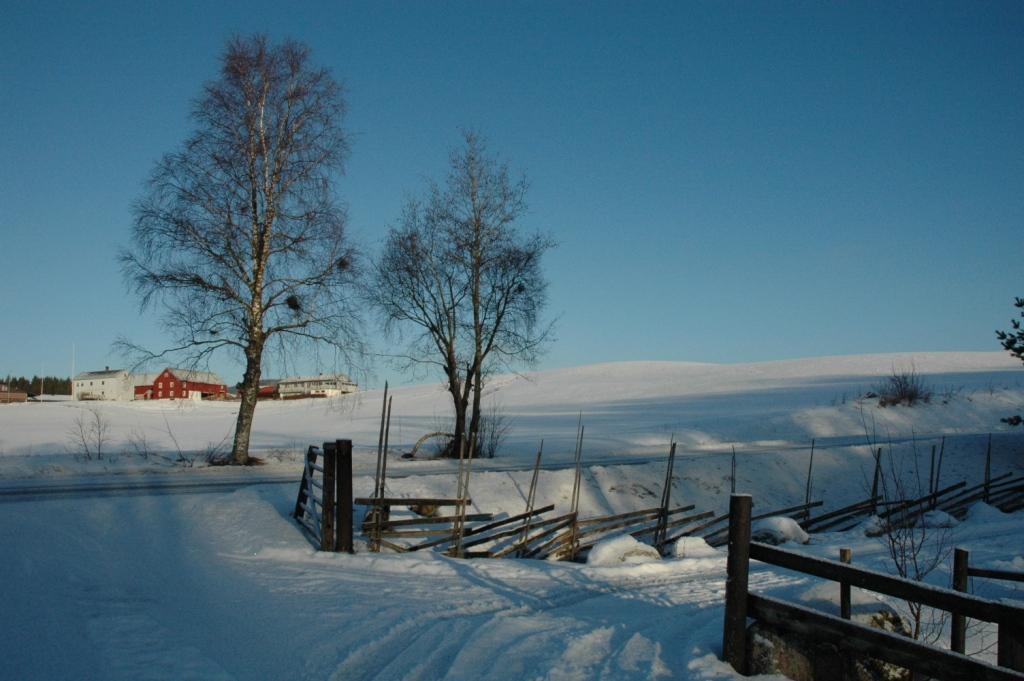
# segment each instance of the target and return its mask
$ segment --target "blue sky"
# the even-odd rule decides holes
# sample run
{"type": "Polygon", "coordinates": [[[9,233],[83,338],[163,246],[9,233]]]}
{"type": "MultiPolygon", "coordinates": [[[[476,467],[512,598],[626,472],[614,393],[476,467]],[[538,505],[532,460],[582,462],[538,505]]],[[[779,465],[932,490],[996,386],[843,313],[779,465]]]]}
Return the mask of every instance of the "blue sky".
{"type": "MultiPolygon", "coordinates": [[[[337,187],[349,207],[352,234],[373,254],[406,195],[443,173],[446,155],[465,126],[481,131],[500,155],[532,181],[524,229],[548,231],[561,243],[546,264],[558,336],[541,367],[645,359],[739,362],[821,355],[922,350],[998,350],[992,330],[1007,327],[1015,295],[1024,295],[1020,245],[1024,216],[1024,3],[554,3],[548,2],[386,3],[56,3],[7,1],[0,26],[0,374],[69,373],[74,344],[77,370],[122,364],[110,344],[119,333],[156,345],[159,321],[125,291],[114,257],[130,236],[131,207],[155,161],[188,136],[190,102],[217,72],[219,54],[230,35],[257,32],[304,41],[346,87],[353,152],[337,187]]],[[[241,366],[225,357],[213,365],[232,383],[240,378],[241,366]]],[[[378,364],[373,381],[401,378],[396,370],[378,364]]],[[[385,349],[371,317],[367,334],[385,349]]]]}

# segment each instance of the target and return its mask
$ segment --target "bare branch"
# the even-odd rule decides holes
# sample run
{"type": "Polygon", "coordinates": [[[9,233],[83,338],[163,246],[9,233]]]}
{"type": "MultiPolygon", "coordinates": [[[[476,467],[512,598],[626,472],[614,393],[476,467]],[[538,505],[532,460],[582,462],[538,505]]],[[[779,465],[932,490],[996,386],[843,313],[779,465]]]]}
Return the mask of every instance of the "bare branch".
{"type": "Polygon", "coordinates": [[[495,367],[534,363],[551,337],[552,324],[538,321],[546,305],[546,282],[540,265],[543,254],[556,244],[540,234],[522,237],[515,225],[526,210],[526,179],[513,180],[507,167],[489,155],[481,137],[471,132],[464,134],[464,145],[452,152],[445,186],[430,183],[422,200],[408,200],[398,226],[390,230],[381,257],[375,265],[368,296],[388,332],[407,341],[407,352],[398,356],[405,362],[441,366],[454,403],[456,443],[467,434],[479,452],[480,402],[485,380],[495,367]],[[472,399],[472,409],[468,424],[466,415],[472,399]]]}
{"type": "Polygon", "coordinates": [[[263,35],[231,39],[222,58],[220,77],[206,84],[191,113],[196,129],[179,151],[165,155],[153,170],[146,193],[136,205],[131,247],[119,255],[127,285],[139,296],[142,309],[159,306],[171,347],[149,351],[121,338],[117,346],[142,361],[180,355],[195,366],[221,350],[239,351],[246,365],[232,455],[237,463],[247,462],[250,430],[266,345],[273,343],[284,356],[327,344],[355,362],[363,350],[358,334],[362,322],[353,296],[348,293],[359,275],[358,254],[347,242],[345,213],[334,198],[332,186],[348,152],[348,141],[340,125],[345,111],[341,88],[326,70],[311,66],[308,48],[291,40],[272,46],[263,35]]]}

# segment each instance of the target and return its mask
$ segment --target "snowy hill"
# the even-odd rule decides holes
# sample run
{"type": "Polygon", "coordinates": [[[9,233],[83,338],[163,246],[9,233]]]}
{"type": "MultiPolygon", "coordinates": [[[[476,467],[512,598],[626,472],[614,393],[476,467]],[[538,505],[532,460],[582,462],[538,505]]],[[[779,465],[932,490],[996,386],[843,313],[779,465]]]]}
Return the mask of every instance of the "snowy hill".
{"type": "MultiPolygon", "coordinates": [[[[683,450],[723,451],[732,443],[776,446],[808,443],[812,439],[863,443],[866,426],[891,437],[1004,431],[1000,418],[1021,410],[1024,400],[1024,367],[1004,353],[951,353],[946,352],[832,357],[745,364],[707,364],[676,362],[623,362],[493,377],[487,387],[484,407],[496,407],[512,425],[500,455],[504,460],[530,457],[543,439],[551,461],[568,455],[572,448],[579,414],[586,428],[585,454],[590,461],[612,456],[663,454],[673,434],[683,450]],[[936,391],[932,404],[909,408],[881,409],[870,400],[857,400],[892,372],[913,369],[936,391]]],[[[236,403],[151,401],[134,403],[68,402],[0,406],[0,477],[111,470],[141,465],[137,457],[124,456],[143,445],[150,450],[176,456],[179,449],[202,462],[204,452],[229,445],[237,407],[236,403]],[[88,410],[98,411],[109,426],[107,452],[120,460],[81,467],[66,453],[75,451],[76,420],[90,415],[88,410]]],[[[377,444],[382,390],[371,390],[335,399],[259,403],[251,441],[257,455],[293,461],[306,445],[343,437],[355,440],[357,457],[369,457],[377,444]]],[[[407,451],[423,433],[449,429],[450,399],[438,383],[393,389],[394,411],[391,441],[394,452],[407,451]]]]}
{"type": "MultiPolygon", "coordinates": [[[[269,465],[255,469],[203,469],[201,454],[228,434],[238,405],[227,403],[50,403],[0,406],[0,488],[72,486],[97,473],[145,481],[131,472],[173,473],[179,480],[278,474],[283,483],[227,490],[1,496],[0,537],[10,559],[0,561],[5,616],[0,627],[0,677],[15,679],[410,679],[742,679],[719,660],[725,556],[710,549],[637,564],[586,565],[532,560],[454,560],[435,553],[374,554],[359,542],[355,556],[317,552],[290,516],[295,500],[300,453],[307,444],[346,436],[356,440],[356,496],[370,493],[382,394],[378,389],[335,400],[260,403],[252,440],[269,465]],[[110,428],[105,459],[84,462],[70,453],[76,421],[97,413],[110,428]],[[180,452],[199,457],[193,469],[167,462],[180,452]]],[[[1024,369],[1000,353],[922,353],[812,359],[737,365],[625,362],[494,378],[487,395],[513,422],[507,446],[496,460],[474,462],[471,512],[519,513],[524,507],[533,456],[542,437],[548,465],[568,460],[580,412],[586,429],[580,511],[583,518],[650,507],[660,498],[670,436],[682,443],[671,490],[672,503],[721,512],[729,502],[732,446],[739,450],[735,485],[763,510],[803,502],[811,439],[816,439],[812,496],[831,508],[865,497],[876,446],[901,467],[927,466],[931,445],[944,447],[943,481],[979,481],[990,432],[994,475],[1024,468],[1024,436],[998,420],[1024,407],[1024,369]],[[882,408],[861,396],[893,371],[912,367],[936,390],[928,405],[882,408]]],[[[448,399],[438,386],[396,388],[387,493],[399,496],[452,495],[456,481],[451,461],[403,461],[397,456],[423,433],[442,426],[448,399]]],[[[950,530],[949,542],[972,550],[972,565],[1023,566],[1024,516],[976,506],[966,521],[950,530]]],[[[757,563],[750,576],[753,589],[799,601],[820,600],[836,586],[757,563]]],[[[834,558],[840,546],[852,547],[856,564],[891,572],[884,545],[856,531],[813,536],[803,552],[834,558]]],[[[540,473],[536,503],[568,508],[573,471],[553,468],[540,473]]],[[[1019,585],[978,582],[987,598],[1023,598],[1019,585]]],[[[994,629],[972,628],[967,652],[977,652],[993,641],[994,629]]],[[[928,583],[949,584],[947,560],[927,578],[928,583]]]]}

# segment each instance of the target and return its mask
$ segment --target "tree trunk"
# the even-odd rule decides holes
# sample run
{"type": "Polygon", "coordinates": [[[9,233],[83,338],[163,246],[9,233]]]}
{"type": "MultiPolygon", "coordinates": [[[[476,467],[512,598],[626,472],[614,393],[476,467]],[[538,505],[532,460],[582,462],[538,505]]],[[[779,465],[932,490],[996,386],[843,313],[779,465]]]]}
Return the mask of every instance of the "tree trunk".
{"type": "Polygon", "coordinates": [[[261,372],[261,352],[251,346],[246,350],[246,367],[241,386],[239,391],[241,400],[237,418],[232,453],[232,460],[235,465],[249,465],[249,448],[251,429],[257,402],[261,372]]]}
{"type": "Polygon", "coordinates": [[[482,377],[478,368],[475,372],[473,390],[473,399],[471,417],[469,429],[468,442],[476,444],[472,449],[474,456],[481,456],[480,448],[482,443],[479,441],[482,416],[481,402],[482,396],[482,377]]]}
{"type": "MultiPolygon", "coordinates": [[[[469,387],[468,383],[464,385],[459,376],[456,369],[451,368],[457,366],[454,357],[454,353],[450,351],[448,364],[445,369],[448,374],[448,389],[453,399],[455,418],[452,441],[448,455],[452,457],[459,457],[459,443],[464,441],[466,430],[466,414],[468,402],[468,393],[463,391],[469,387]]],[[[471,381],[472,377],[467,375],[467,381],[471,381]]]]}
{"type": "Polygon", "coordinates": [[[453,436],[450,455],[457,458],[459,454],[459,443],[464,441],[466,430],[466,414],[467,406],[464,400],[459,396],[455,398],[455,426],[453,432],[453,436]]]}

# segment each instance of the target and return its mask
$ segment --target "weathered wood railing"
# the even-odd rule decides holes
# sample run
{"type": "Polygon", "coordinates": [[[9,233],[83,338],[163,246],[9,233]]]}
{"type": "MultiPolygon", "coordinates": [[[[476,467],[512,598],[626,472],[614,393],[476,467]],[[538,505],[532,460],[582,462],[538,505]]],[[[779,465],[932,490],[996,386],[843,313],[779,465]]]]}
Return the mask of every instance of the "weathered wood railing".
{"type": "Polygon", "coordinates": [[[751,541],[751,496],[734,494],[731,498],[723,640],[723,657],[740,673],[748,672],[747,618],[752,617],[779,628],[831,643],[841,649],[879,659],[940,679],[957,680],[1024,680],[1024,609],[1000,602],[988,600],[853,566],[841,562],[817,558],[751,541]],[[915,602],[951,613],[998,624],[999,631],[998,666],[987,664],[954,651],[943,650],[908,638],[804,607],[749,592],[749,563],[751,559],[915,602]]]}
{"type": "Polygon", "coordinates": [[[293,516],[310,535],[321,550],[353,553],[353,541],[352,444],[351,440],[338,440],[334,442],[325,442],[321,448],[314,446],[308,448],[293,516]]]}
{"type": "Polygon", "coordinates": [[[460,519],[479,520],[491,520],[491,514],[481,514],[459,515],[459,508],[472,503],[471,499],[449,498],[375,497],[355,498],[356,505],[369,507],[363,526],[363,531],[368,536],[371,550],[378,550],[382,546],[401,553],[413,547],[398,544],[390,539],[404,539],[437,536],[441,538],[433,545],[438,545],[452,541],[457,531],[456,524],[460,519]],[[392,518],[392,508],[403,506],[421,511],[430,510],[426,515],[418,513],[406,518],[392,518]],[[436,516],[432,513],[442,507],[455,507],[456,514],[436,516]],[[428,528],[416,527],[430,524],[435,527],[428,528]]]}
{"type": "MultiPolygon", "coordinates": [[[[953,590],[963,593],[968,592],[968,582],[970,577],[978,577],[1020,582],[1024,582],[1024,572],[1019,571],[997,570],[969,566],[969,552],[961,548],[955,548],[954,555],[952,576],[953,590]]],[[[998,643],[1000,655],[1006,657],[1006,665],[1017,669],[1024,669],[1024,646],[1015,647],[1012,641],[1003,641],[1004,630],[1001,626],[999,630],[1000,639],[998,643]],[[1017,659],[1009,659],[1015,655],[1017,659]]],[[[967,619],[966,615],[954,613],[951,622],[951,649],[960,653],[965,653],[967,619]]],[[[1002,656],[999,664],[1004,663],[1002,656]]]]}
{"type": "Polygon", "coordinates": [[[808,532],[843,531],[851,529],[869,516],[874,515],[895,524],[913,523],[922,515],[933,510],[940,510],[962,519],[972,504],[984,500],[1005,512],[1017,511],[1024,503],[1024,480],[1010,471],[968,488],[965,481],[931,492],[916,499],[897,501],[887,501],[877,496],[801,521],[801,526],[808,532]]]}

